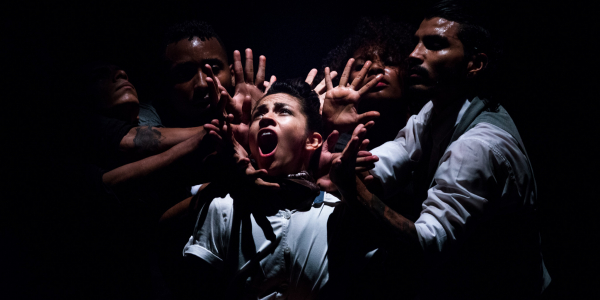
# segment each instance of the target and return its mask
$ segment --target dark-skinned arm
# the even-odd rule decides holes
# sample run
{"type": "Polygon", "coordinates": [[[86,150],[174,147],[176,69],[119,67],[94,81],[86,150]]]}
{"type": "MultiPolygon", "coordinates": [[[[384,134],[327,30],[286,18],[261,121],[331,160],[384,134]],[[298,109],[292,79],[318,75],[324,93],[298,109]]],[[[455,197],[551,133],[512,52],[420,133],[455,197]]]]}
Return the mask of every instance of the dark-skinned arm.
{"type": "Polygon", "coordinates": [[[382,201],[374,194],[369,191],[361,179],[357,175],[356,177],[356,200],[355,204],[361,204],[362,208],[368,210],[378,220],[383,224],[398,238],[405,242],[409,243],[414,246],[420,246],[419,244],[417,232],[413,222],[393,210],[382,201]]]}
{"type": "MultiPolygon", "coordinates": [[[[372,175],[368,175],[361,180],[357,175],[356,168],[357,156],[360,151],[365,149],[369,141],[364,138],[368,128],[372,127],[373,120],[364,125],[360,124],[355,128],[351,139],[342,153],[342,155],[334,159],[330,173],[330,177],[340,193],[344,202],[348,203],[349,213],[351,216],[353,211],[368,210],[373,216],[389,230],[391,234],[412,247],[420,247],[417,233],[414,223],[391,209],[376,196],[368,190],[363,181],[371,182],[375,179],[372,175]]],[[[366,169],[361,169],[358,173],[362,172],[367,171],[366,169]]]]}
{"type": "Polygon", "coordinates": [[[182,128],[161,128],[149,126],[139,126],[131,129],[122,139],[119,145],[120,151],[140,157],[145,157],[163,152],[195,135],[202,133],[204,127],[182,128]]]}
{"type": "Polygon", "coordinates": [[[116,191],[130,189],[143,182],[154,179],[166,178],[165,176],[171,178],[175,177],[183,182],[191,185],[200,182],[208,182],[211,171],[215,166],[206,163],[206,158],[214,152],[216,144],[214,141],[202,141],[206,135],[203,131],[161,153],[122,166],[105,173],[102,177],[103,183],[108,187],[116,191]]]}

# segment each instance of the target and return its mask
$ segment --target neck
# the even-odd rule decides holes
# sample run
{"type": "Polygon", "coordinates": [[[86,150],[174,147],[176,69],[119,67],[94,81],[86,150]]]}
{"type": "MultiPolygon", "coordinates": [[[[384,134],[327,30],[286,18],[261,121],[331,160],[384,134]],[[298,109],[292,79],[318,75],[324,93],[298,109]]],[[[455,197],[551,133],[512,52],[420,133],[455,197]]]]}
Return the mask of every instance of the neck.
{"type": "Polygon", "coordinates": [[[458,91],[445,91],[434,96],[431,100],[433,104],[433,108],[434,112],[438,114],[442,113],[450,106],[454,104],[459,101],[463,101],[467,99],[467,95],[458,91]]]}

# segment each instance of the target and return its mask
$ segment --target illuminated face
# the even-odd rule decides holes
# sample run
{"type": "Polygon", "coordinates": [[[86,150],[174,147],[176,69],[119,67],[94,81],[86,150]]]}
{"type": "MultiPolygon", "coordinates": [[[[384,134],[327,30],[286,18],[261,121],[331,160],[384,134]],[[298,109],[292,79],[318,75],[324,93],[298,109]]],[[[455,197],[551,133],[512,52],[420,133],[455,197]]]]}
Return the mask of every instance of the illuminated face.
{"type": "Polygon", "coordinates": [[[111,116],[132,123],[136,123],[138,119],[139,109],[139,102],[137,92],[134,86],[129,82],[127,74],[124,71],[113,65],[107,65],[98,67],[92,70],[92,81],[89,87],[89,94],[93,96],[96,100],[97,106],[103,114],[111,116]]]}
{"type": "Polygon", "coordinates": [[[249,130],[249,144],[250,150],[260,169],[266,169],[270,176],[293,174],[305,170],[312,154],[320,145],[320,135],[316,133],[310,133],[307,129],[307,118],[303,111],[299,100],[292,96],[284,93],[278,93],[263,97],[252,111],[252,119],[249,130]],[[318,135],[318,146],[313,143],[314,135],[318,135]]]}
{"type": "Polygon", "coordinates": [[[357,76],[367,60],[371,60],[372,64],[368,74],[363,81],[363,84],[375,78],[376,75],[383,74],[382,78],[376,86],[363,95],[363,100],[377,101],[386,100],[397,100],[401,98],[403,90],[402,89],[403,82],[399,67],[391,57],[381,57],[379,53],[382,53],[381,49],[374,47],[364,47],[359,49],[354,53],[353,57],[355,61],[350,77],[350,82],[357,76]]]}
{"type": "Polygon", "coordinates": [[[411,67],[409,74],[409,84],[411,90],[429,96],[434,96],[441,92],[446,88],[454,85],[466,76],[466,64],[463,45],[457,36],[458,32],[461,24],[441,18],[436,17],[429,19],[425,19],[421,24],[415,35],[416,47],[410,55],[409,60],[411,67]]]}
{"type": "Polygon", "coordinates": [[[195,37],[190,40],[186,38],[167,46],[165,56],[170,64],[169,75],[170,90],[169,93],[169,99],[178,114],[186,118],[191,119],[198,120],[199,124],[207,121],[206,119],[210,102],[209,99],[208,86],[206,80],[207,76],[204,71],[203,66],[207,64],[211,66],[213,72],[220,82],[222,86],[229,90],[232,90],[232,78],[226,54],[222,46],[216,38],[210,38],[204,41],[197,37],[195,37]]]}

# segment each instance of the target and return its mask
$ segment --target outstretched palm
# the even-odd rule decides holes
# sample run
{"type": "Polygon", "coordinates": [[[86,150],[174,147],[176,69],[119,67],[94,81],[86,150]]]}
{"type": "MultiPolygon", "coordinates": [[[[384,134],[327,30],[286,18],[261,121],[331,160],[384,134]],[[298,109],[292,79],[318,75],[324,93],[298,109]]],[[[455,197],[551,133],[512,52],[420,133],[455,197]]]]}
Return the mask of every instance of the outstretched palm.
{"type": "Polygon", "coordinates": [[[371,61],[367,61],[359,73],[354,79],[351,84],[347,84],[350,72],[354,59],[350,58],[341,77],[339,86],[334,88],[331,79],[329,68],[325,68],[325,80],[327,88],[322,113],[326,128],[329,132],[335,129],[344,132],[351,130],[361,123],[365,123],[379,116],[379,112],[371,111],[359,114],[356,108],[362,95],[367,92],[370,88],[376,85],[383,76],[379,75],[358,89],[369,69],[371,65],[371,61]]]}

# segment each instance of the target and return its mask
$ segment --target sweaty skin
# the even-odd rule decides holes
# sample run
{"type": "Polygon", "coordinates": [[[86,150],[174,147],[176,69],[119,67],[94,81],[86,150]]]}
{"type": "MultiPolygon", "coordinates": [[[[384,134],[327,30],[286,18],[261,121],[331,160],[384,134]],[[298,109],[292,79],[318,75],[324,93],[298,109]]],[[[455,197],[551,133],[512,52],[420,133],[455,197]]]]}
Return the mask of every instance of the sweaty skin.
{"type": "Polygon", "coordinates": [[[252,113],[252,118],[249,131],[249,147],[258,165],[259,169],[266,169],[271,177],[286,174],[292,174],[300,170],[305,170],[308,166],[308,162],[310,159],[310,153],[318,148],[321,144],[321,139],[320,134],[307,132],[306,127],[307,119],[298,100],[288,94],[278,93],[279,94],[268,95],[258,102],[252,113]],[[277,136],[277,145],[274,151],[266,154],[261,152],[261,142],[259,136],[266,131],[270,131],[277,136]]]}
{"type": "MultiPolygon", "coordinates": [[[[231,92],[233,86],[232,81],[232,75],[228,63],[227,55],[218,40],[214,38],[210,38],[204,41],[197,37],[193,37],[190,41],[186,38],[174,43],[167,45],[165,55],[170,65],[169,70],[169,79],[171,86],[170,91],[168,96],[170,101],[178,114],[189,119],[202,119],[209,111],[209,89],[206,80],[208,76],[204,67],[206,64],[210,65],[214,74],[224,88],[231,92]]],[[[198,125],[204,124],[207,120],[202,120],[198,125]]]]}
{"type": "Polygon", "coordinates": [[[415,34],[416,47],[410,55],[409,60],[411,65],[409,81],[411,90],[433,100],[436,110],[443,108],[444,99],[451,99],[456,97],[455,89],[459,87],[460,80],[463,80],[468,70],[467,64],[471,63],[465,59],[463,45],[457,36],[460,25],[458,23],[437,17],[436,18],[426,19],[422,21],[421,25],[415,34]]]}

